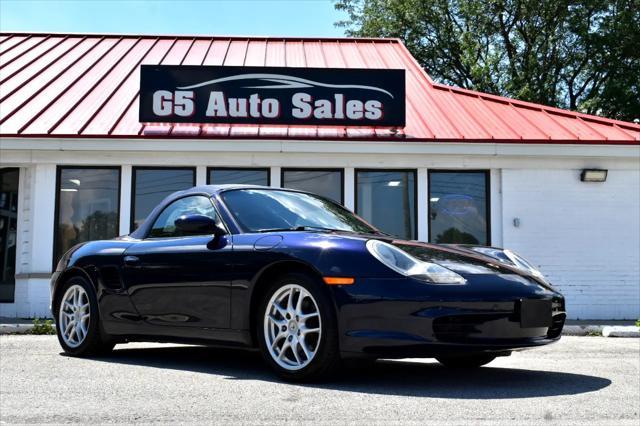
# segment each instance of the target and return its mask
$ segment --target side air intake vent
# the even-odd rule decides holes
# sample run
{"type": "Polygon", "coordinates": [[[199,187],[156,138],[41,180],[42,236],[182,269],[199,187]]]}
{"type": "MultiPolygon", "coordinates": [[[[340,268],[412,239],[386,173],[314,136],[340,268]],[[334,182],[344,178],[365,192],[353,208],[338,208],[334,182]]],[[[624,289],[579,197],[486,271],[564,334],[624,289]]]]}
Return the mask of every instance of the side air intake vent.
{"type": "Polygon", "coordinates": [[[118,268],[114,266],[105,266],[100,269],[101,278],[105,287],[114,289],[118,289],[122,287],[122,284],[120,274],[118,268]]]}

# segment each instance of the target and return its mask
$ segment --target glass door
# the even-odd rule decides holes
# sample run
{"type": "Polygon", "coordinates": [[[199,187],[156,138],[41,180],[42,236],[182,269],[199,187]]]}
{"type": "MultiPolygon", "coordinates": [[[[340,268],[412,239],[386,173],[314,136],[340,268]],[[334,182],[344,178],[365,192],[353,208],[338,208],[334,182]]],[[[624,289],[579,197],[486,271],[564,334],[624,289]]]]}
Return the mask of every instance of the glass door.
{"type": "Polygon", "coordinates": [[[0,168],[0,302],[9,303],[14,302],[15,277],[17,229],[18,199],[18,190],[19,168],[0,168]]]}

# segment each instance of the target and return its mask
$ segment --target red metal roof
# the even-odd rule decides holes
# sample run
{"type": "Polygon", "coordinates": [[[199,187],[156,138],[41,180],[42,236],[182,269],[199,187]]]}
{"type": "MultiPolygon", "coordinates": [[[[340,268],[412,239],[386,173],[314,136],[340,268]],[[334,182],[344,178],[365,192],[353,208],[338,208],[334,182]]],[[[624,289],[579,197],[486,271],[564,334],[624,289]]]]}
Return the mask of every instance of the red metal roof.
{"type": "Polygon", "coordinates": [[[0,33],[0,135],[19,137],[157,137],[279,139],[360,139],[428,141],[572,143],[640,145],[640,125],[578,113],[447,86],[433,82],[398,39],[331,39],[211,37],[0,33]],[[387,129],[367,127],[349,128],[340,127],[241,125],[143,125],[138,122],[139,70],[141,64],[225,65],[358,68],[404,68],[407,72],[406,127],[396,132],[387,129]]]}

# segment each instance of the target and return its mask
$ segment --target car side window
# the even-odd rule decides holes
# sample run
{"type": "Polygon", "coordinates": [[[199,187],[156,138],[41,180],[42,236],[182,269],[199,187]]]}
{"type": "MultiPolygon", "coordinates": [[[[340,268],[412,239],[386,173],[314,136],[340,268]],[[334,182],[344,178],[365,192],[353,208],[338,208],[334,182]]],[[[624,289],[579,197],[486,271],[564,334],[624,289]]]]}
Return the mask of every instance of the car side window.
{"type": "Polygon", "coordinates": [[[211,217],[218,223],[220,223],[219,219],[210,199],[204,196],[191,196],[179,199],[168,205],[156,219],[147,237],[150,238],[166,238],[183,236],[181,232],[175,228],[175,222],[180,216],[188,214],[199,214],[211,217]]]}

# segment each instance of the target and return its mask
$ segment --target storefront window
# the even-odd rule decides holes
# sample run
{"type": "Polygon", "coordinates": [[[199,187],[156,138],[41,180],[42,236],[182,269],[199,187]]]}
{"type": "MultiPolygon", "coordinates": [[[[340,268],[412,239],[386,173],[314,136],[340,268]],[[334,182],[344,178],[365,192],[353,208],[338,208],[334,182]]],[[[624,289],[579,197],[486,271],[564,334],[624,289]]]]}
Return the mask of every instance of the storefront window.
{"type": "Polygon", "coordinates": [[[440,243],[473,244],[489,245],[488,178],[488,173],[484,171],[467,172],[429,171],[429,217],[430,221],[429,230],[431,242],[440,243]]]}
{"type": "Polygon", "coordinates": [[[394,171],[356,171],[356,210],[357,214],[382,231],[402,238],[411,239],[416,239],[416,221],[415,200],[416,196],[415,185],[415,171],[394,171]]]}
{"type": "Polygon", "coordinates": [[[0,302],[9,303],[14,302],[15,276],[17,237],[18,195],[19,168],[2,168],[0,171],[0,302]]]}
{"type": "Polygon", "coordinates": [[[119,214],[120,168],[97,168],[62,167],[58,168],[57,190],[57,209],[54,258],[55,263],[71,247],[81,242],[102,239],[109,239],[118,235],[119,214]]]}
{"type": "Polygon", "coordinates": [[[323,170],[315,169],[282,169],[282,187],[309,192],[328,198],[342,204],[343,200],[343,178],[341,169],[327,169],[323,170]]]}
{"type": "Polygon", "coordinates": [[[256,185],[269,186],[269,169],[263,168],[210,168],[208,171],[208,183],[216,185],[223,184],[235,184],[256,185]]]}
{"type": "Polygon", "coordinates": [[[156,168],[134,167],[133,172],[132,210],[131,231],[133,231],[140,226],[155,207],[167,196],[174,192],[184,190],[195,186],[195,169],[191,168],[156,168]]]}

